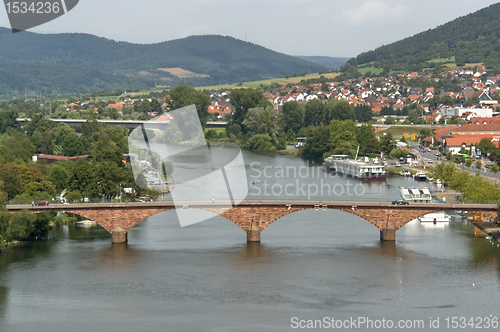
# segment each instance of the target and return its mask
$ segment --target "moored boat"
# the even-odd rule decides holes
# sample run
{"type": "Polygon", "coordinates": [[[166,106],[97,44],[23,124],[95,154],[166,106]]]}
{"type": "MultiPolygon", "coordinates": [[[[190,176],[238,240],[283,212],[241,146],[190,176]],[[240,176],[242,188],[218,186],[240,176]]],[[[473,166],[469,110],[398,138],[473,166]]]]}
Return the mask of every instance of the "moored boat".
{"type": "Polygon", "coordinates": [[[82,226],[87,227],[96,225],[98,224],[94,221],[86,219],[87,220],[79,221],[76,223],[78,226],[82,226]]]}
{"type": "Polygon", "coordinates": [[[426,181],[427,179],[427,177],[425,173],[421,172],[418,172],[413,176],[416,181],[426,181]]]}
{"type": "Polygon", "coordinates": [[[429,189],[425,187],[423,188],[413,188],[401,187],[401,195],[404,200],[408,202],[421,202],[419,203],[430,202],[432,199],[432,197],[429,189]]]}
{"type": "Polygon", "coordinates": [[[431,213],[418,218],[420,222],[430,222],[434,223],[441,222],[449,222],[450,220],[450,215],[449,215],[444,212],[438,212],[434,213],[431,213]]]}
{"type": "Polygon", "coordinates": [[[334,172],[362,180],[373,181],[385,181],[387,176],[386,175],[385,166],[381,164],[369,161],[369,162],[360,161],[349,159],[347,155],[332,155],[324,160],[324,166],[327,171],[334,172]]]}

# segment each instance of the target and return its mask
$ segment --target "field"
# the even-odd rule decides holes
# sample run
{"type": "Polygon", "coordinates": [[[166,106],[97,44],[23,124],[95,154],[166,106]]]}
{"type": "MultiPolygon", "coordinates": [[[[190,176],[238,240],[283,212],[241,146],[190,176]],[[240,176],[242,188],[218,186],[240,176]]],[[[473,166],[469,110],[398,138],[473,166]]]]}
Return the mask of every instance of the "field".
{"type": "Polygon", "coordinates": [[[328,79],[332,79],[341,74],[339,73],[329,73],[323,74],[316,73],[303,76],[292,77],[286,78],[277,78],[265,80],[256,81],[240,83],[236,84],[227,84],[210,86],[198,87],[195,89],[202,90],[210,90],[231,89],[240,87],[255,88],[259,88],[263,85],[268,85],[272,83],[278,83],[283,85],[292,84],[298,84],[301,80],[316,79],[322,76],[328,79]]]}
{"type": "Polygon", "coordinates": [[[209,75],[203,74],[199,74],[185,70],[179,67],[175,67],[177,68],[159,68],[159,70],[167,72],[180,78],[191,78],[195,77],[200,78],[206,78],[211,76],[209,75]]]}
{"type": "Polygon", "coordinates": [[[390,133],[394,136],[393,137],[398,139],[402,137],[406,133],[410,135],[410,139],[412,134],[419,135],[421,130],[424,129],[435,130],[440,127],[430,127],[408,126],[400,126],[394,125],[389,128],[389,129],[377,132],[377,136],[381,137],[386,133],[390,133]]]}
{"type": "Polygon", "coordinates": [[[370,76],[376,76],[380,74],[383,70],[383,68],[367,67],[360,67],[362,68],[358,68],[358,71],[364,76],[367,72],[371,72],[373,74],[370,76]]]}

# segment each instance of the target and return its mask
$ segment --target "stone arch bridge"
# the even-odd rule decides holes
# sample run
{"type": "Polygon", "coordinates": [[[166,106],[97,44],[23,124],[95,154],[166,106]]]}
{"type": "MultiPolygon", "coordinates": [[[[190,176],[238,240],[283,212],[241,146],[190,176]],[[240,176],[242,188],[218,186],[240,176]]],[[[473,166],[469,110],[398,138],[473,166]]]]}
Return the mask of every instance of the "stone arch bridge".
{"type": "MultiPolygon", "coordinates": [[[[355,215],[367,221],[379,229],[381,240],[394,241],[397,230],[409,222],[417,218],[433,212],[448,211],[466,211],[494,218],[497,218],[497,206],[492,204],[461,204],[457,205],[432,203],[407,205],[393,205],[385,203],[339,202],[287,202],[254,201],[250,202],[244,202],[224,212],[220,213],[224,206],[212,202],[190,203],[182,204],[183,208],[206,210],[221,215],[234,223],[247,232],[247,241],[251,242],[260,241],[260,233],[271,224],[282,217],[295,212],[310,209],[333,209],[347,212],[355,215]]],[[[127,241],[127,232],[142,221],[153,215],[177,208],[173,203],[124,203],[72,204],[41,206],[13,205],[7,206],[8,210],[13,212],[25,209],[35,213],[46,211],[59,211],[77,214],[94,221],[112,234],[112,243],[123,243],[127,241]]]]}

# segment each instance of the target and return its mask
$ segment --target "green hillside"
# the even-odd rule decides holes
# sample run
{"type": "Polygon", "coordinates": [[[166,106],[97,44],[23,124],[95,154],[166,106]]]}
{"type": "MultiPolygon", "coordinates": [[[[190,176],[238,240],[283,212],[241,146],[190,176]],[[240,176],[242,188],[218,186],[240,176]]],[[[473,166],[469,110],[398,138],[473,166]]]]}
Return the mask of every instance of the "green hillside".
{"type": "Polygon", "coordinates": [[[273,51],[257,45],[228,37],[214,35],[196,36],[154,44],[135,44],[115,41],[87,34],[38,34],[27,32],[12,33],[10,29],[0,28],[0,72],[15,74],[15,80],[7,79],[4,75],[0,75],[0,94],[14,93],[24,91],[25,87],[60,91],[64,93],[71,92],[84,92],[105,88],[148,88],[157,85],[169,85],[173,86],[183,83],[197,86],[266,79],[294,74],[298,72],[309,73],[324,70],[324,66],[273,51]],[[210,75],[208,77],[181,78],[160,69],[177,67],[198,74],[210,75]]]}
{"type": "Polygon", "coordinates": [[[434,61],[440,59],[450,58],[455,60],[457,66],[462,66],[468,63],[483,63],[489,68],[496,72],[500,71],[500,2],[466,16],[458,18],[445,24],[402,40],[359,55],[355,58],[358,65],[371,64],[376,68],[382,68],[386,70],[419,71],[425,68],[442,68],[444,61],[434,61]]]}
{"type": "Polygon", "coordinates": [[[316,63],[331,69],[337,69],[344,65],[349,59],[350,58],[344,57],[339,57],[319,56],[295,56],[301,59],[316,63]]]}

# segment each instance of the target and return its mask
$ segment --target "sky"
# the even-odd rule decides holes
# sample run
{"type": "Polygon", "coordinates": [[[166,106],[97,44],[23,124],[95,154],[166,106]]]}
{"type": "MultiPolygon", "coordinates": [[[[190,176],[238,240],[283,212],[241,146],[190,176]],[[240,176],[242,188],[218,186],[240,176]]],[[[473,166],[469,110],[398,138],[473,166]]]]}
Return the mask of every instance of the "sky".
{"type": "MultiPolygon", "coordinates": [[[[238,39],[245,40],[288,55],[299,55],[345,57],[350,57],[402,39],[435,27],[498,2],[489,0],[352,0],[348,1],[330,0],[186,0],[179,1],[159,0],[124,1],[120,0],[80,0],[77,6],[63,16],[27,31],[39,33],[59,33],[70,32],[87,33],[114,40],[145,44],[154,43],[182,38],[192,35],[214,34],[234,37],[238,39]]],[[[0,26],[10,27],[6,11],[0,8],[0,26]]]]}

